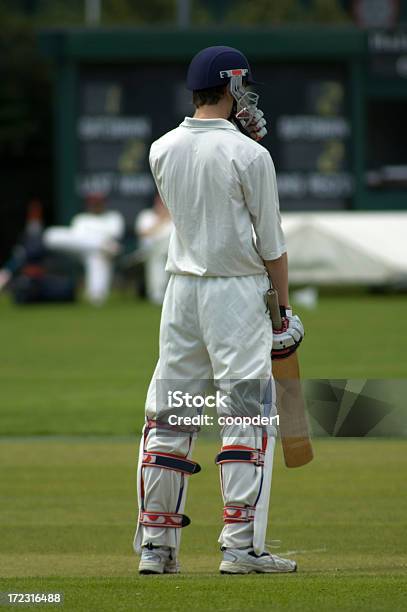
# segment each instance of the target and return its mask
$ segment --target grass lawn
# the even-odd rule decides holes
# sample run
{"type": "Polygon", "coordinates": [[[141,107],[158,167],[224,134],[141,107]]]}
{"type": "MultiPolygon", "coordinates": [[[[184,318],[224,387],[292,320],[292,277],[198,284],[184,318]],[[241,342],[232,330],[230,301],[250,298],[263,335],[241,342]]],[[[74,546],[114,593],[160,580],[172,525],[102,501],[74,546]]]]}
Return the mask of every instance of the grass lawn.
{"type": "MultiPolygon", "coordinates": [[[[159,308],[117,296],[101,310],[86,305],[15,308],[4,299],[0,300],[0,592],[64,591],[64,610],[86,611],[147,610],[177,611],[196,610],[324,610],[407,610],[407,504],[404,479],[407,471],[407,441],[403,439],[320,439],[315,441],[316,461],[299,470],[284,469],[279,448],[273,483],[270,538],[281,541],[275,552],[297,558],[299,573],[287,576],[220,576],[217,538],[221,523],[221,500],[214,457],[220,446],[216,440],[201,439],[195,454],[204,469],[191,479],[187,512],[193,524],[184,530],[181,560],[184,572],[181,576],[138,577],[137,560],[130,547],[136,519],[135,467],[137,455],[137,433],[142,425],[145,392],[157,357],[159,308]]],[[[300,352],[303,376],[319,378],[406,378],[407,370],[405,355],[407,333],[405,296],[324,296],[315,311],[301,313],[308,333],[300,352]]]]}
{"type": "Polygon", "coordinates": [[[297,558],[299,569],[297,575],[221,577],[218,573],[220,555],[217,542],[221,521],[221,504],[217,470],[213,460],[218,448],[217,443],[202,440],[197,446],[196,457],[203,467],[202,472],[191,479],[187,512],[193,523],[184,530],[181,560],[184,573],[179,576],[150,577],[137,575],[137,557],[132,553],[131,543],[136,517],[135,480],[136,442],[132,440],[75,438],[71,440],[3,440],[0,445],[1,480],[0,533],[0,591],[61,591],[65,593],[65,610],[239,610],[384,610],[405,610],[407,606],[406,590],[407,502],[404,489],[407,466],[407,443],[403,440],[320,440],[316,442],[316,460],[298,471],[283,468],[279,447],[273,483],[269,537],[280,542],[275,551],[297,558]]]}
{"type": "MultiPolygon", "coordinates": [[[[113,434],[126,435],[139,431],[143,418],[145,394],[157,357],[160,309],[128,298],[120,301],[116,298],[99,310],[86,305],[52,306],[16,308],[5,300],[0,301],[1,358],[0,367],[0,435],[61,434],[113,434]]],[[[354,297],[322,297],[317,310],[301,312],[307,332],[300,354],[303,377],[314,378],[405,378],[407,374],[406,344],[407,340],[406,296],[371,296],[362,294],[354,297]]]]}

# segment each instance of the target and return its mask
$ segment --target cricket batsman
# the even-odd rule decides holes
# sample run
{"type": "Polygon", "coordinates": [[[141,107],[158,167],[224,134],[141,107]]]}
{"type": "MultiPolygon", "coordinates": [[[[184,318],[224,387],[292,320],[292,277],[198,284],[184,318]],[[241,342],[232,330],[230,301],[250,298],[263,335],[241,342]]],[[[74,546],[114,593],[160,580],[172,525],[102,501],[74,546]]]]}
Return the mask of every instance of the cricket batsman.
{"type": "Polygon", "coordinates": [[[177,557],[182,529],[191,522],[184,513],[188,480],[200,471],[200,466],[191,458],[197,430],[185,417],[198,413],[200,409],[186,405],[176,409],[167,401],[173,391],[188,392],[195,397],[206,393],[209,384],[223,397],[216,407],[219,420],[223,417],[222,446],[215,460],[219,466],[222,496],[224,525],[219,538],[222,555],[219,572],[226,574],[296,572],[296,562],[272,554],[265,549],[265,542],[276,432],[273,424],[241,426],[241,418],[276,415],[275,391],[271,367],[271,347],[274,357],[294,352],[305,333],[300,319],[293,315],[289,305],[286,249],[281,224],[275,170],[269,153],[259,142],[267,132],[263,112],[257,107],[258,95],[246,88],[254,82],[248,61],[241,51],[225,46],[202,49],[192,60],[187,73],[187,88],[192,91],[195,113],[151,145],[150,165],[160,196],[170,212],[173,224],[166,269],[170,277],[163,305],[159,344],[159,359],[147,393],[145,423],[140,448],[138,471],[139,520],[133,548],[141,555],[139,570],[141,574],[178,573],[177,557]],[[265,304],[265,295],[271,284],[278,291],[284,327],[274,334],[265,304]]]}

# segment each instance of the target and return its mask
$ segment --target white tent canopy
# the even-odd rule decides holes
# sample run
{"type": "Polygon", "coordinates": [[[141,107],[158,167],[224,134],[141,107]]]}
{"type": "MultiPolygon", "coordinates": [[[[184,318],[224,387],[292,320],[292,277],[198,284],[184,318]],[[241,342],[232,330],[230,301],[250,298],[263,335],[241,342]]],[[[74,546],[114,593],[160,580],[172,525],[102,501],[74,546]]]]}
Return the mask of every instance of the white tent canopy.
{"type": "Polygon", "coordinates": [[[289,259],[290,281],[295,283],[334,284],[358,284],[377,285],[401,282],[407,282],[407,212],[315,212],[311,213],[286,213],[282,215],[289,259]]]}

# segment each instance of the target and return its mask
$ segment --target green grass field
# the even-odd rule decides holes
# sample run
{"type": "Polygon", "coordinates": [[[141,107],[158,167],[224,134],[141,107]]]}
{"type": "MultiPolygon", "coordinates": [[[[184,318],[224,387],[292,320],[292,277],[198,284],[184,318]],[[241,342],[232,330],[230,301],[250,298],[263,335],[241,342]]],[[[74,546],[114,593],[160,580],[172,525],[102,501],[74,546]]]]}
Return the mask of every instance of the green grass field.
{"type": "Polygon", "coordinates": [[[286,470],[282,465],[279,448],[273,484],[270,537],[281,542],[276,552],[286,553],[298,559],[299,571],[296,575],[276,576],[223,577],[218,574],[219,554],[217,539],[222,519],[217,469],[213,461],[218,445],[207,441],[197,445],[196,456],[204,470],[191,480],[188,510],[193,525],[184,530],[181,560],[184,572],[182,576],[149,577],[137,575],[137,560],[130,547],[136,519],[135,480],[136,446],[134,440],[76,439],[59,441],[27,440],[3,441],[0,447],[2,504],[0,510],[1,572],[0,591],[64,591],[65,609],[72,610],[247,610],[270,609],[305,610],[405,610],[407,605],[406,591],[407,500],[405,494],[405,476],[407,469],[406,443],[402,441],[374,440],[323,440],[316,442],[316,461],[301,470],[286,470]]]}
{"type": "MultiPolygon", "coordinates": [[[[157,356],[159,309],[128,299],[115,298],[100,311],[87,306],[16,308],[3,299],[0,303],[1,356],[0,383],[0,591],[64,591],[64,610],[239,610],[405,610],[407,606],[407,502],[405,492],[407,465],[406,439],[316,439],[316,460],[300,470],[284,469],[279,448],[274,472],[269,538],[280,542],[274,551],[297,558],[299,573],[287,576],[220,576],[217,538],[221,523],[221,500],[214,457],[219,445],[215,440],[201,439],[195,455],[204,470],[191,480],[187,512],[193,524],[183,532],[182,576],[138,577],[137,560],[130,547],[137,514],[135,470],[138,432],[143,419],[144,394],[157,356]]],[[[405,296],[323,296],[316,311],[302,313],[308,333],[301,351],[302,370],[306,377],[333,378],[402,378],[407,376],[406,349],[405,296]]]]}
{"type": "MultiPolygon", "coordinates": [[[[138,432],[142,423],[146,389],[157,358],[160,308],[129,299],[115,299],[101,310],[86,306],[46,306],[26,308],[15,308],[5,300],[0,301],[1,354],[0,371],[1,395],[1,435],[57,434],[115,434],[126,435],[138,432]]],[[[308,334],[301,348],[302,375],[307,378],[407,378],[406,344],[407,340],[406,296],[372,296],[362,295],[340,298],[333,296],[322,298],[317,310],[300,312],[308,334]]]]}

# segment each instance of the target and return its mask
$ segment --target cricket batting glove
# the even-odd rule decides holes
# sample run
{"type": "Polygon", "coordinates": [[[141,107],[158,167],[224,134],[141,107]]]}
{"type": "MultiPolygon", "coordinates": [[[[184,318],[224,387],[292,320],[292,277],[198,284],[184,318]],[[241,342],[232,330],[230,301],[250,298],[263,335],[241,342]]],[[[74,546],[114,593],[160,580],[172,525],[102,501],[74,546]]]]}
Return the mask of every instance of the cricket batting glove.
{"type": "Polygon", "coordinates": [[[267,134],[266,121],[264,118],[264,114],[257,106],[259,95],[253,91],[247,90],[243,82],[244,70],[234,70],[232,71],[226,71],[227,76],[230,76],[230,90],[235,102],[235,107],[234,111],[236,119],[253,140],[259,141],[267,134]]]}
{"type": "Polygon", "coordinates": [[[283,359],[295,352],[302,341],[304,336],[304,327],[298,315],[293,315],[291,309],[284,309],[284,313],[282,313],[282,328],[278,330],[273,329],[272,359],[283,359]]]}
{"type": "Polygon", "coordinates": [[[250,112],[247,108],[244,108],[236,114],[236,117],[244,128],[254,140],[259,141],[267,134],[266,124],[266,120],[264,118],[264,113],[260,109],[256,108],[254,112],[250,112]]]}

